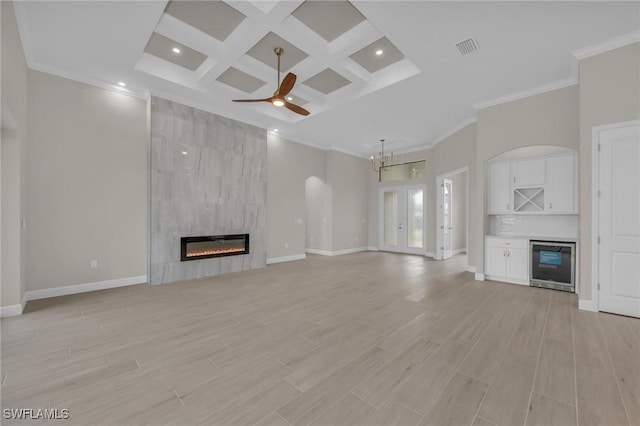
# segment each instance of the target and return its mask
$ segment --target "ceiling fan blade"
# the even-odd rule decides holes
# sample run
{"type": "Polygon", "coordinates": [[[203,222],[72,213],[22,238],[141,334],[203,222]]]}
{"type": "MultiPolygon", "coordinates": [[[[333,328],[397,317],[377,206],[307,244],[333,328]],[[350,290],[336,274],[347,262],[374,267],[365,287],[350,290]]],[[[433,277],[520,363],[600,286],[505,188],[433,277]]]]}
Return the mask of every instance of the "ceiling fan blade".
{"type": "Polygon", "coordinates": [[[292,73],[288,73],[283,80],[279,88],[278,87],[277,95],[284,97],[285,96],[291,91],[296,81],[296,75],[292,73]]]}
{"type": "Polygon", "coordinates": [[[272,98],[266,98],[264,99],[245,99],[231,100],[234,102],[271,102],[272,100],[272,98]]]}
{"type": "Polygon", "coordinates": [[[292,111],[301,115],[302,115],[306,116],[310,114],[310,112],[303,108],[297,105],[287,102],[285,102],[285,107],[292,111]]]}

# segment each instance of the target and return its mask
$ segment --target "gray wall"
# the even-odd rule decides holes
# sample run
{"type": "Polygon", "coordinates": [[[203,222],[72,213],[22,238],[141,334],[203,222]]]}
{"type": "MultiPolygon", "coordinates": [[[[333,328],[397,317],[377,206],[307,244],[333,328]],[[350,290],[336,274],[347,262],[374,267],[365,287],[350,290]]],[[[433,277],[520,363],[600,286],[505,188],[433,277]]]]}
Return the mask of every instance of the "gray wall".
{"type": "Polygon", "coordinates": [[[591,188],[592,172],[592,127],[633,120],[640,118],[640,43],[637,43],[585,59],[580,62],[579,112],[580,116],[580,156],[579,160],[580,190],[580,299],[592,300],[591,288],[592,284],[591,270],[592,252],[591,230],[592,224],[591,211],[592,205],[591,188]]]}
{"type": "Polygon", "coordinates": [[[20,304],[26,288],[26,238],[21,226],[21,220],[26,214],[26,204],[25,193],[27,179],[26,174],[26,155],[28,136],[27,88],[28,84],[27,69],[16,21],[13,2],[3,0],[0,4],[1,10],[1,72],[2,114],[0,156],[0,215],[0,306],[4,307],[20,304]]]}
{"type": "Polygon", "coordinates": [[[150,258],[151,284],[156,284],[203,277],[263,267],[266,263],[266,202],[267,154],[265,130],[156,97],[151,97],[151,145],[150,258]],[[250,253],[246,255],[213,258],[180,262],[180,237],[250,233],[250,253]]]}
{"type": "MultiPolygon", "coordinates": [[[[433,148],[434,154],[434,173],[436,176],[467,167],[469,176],[468,201],[466,207],[470,209],[469,220],[469,244],[467,248],[467,256],[469,265],[472,266],[476,265],[476,261],[474,249],[475,234],[471,231],[474,229],[474,219],[471,208],[477,201],[475,172],[476,174],[476,155],[477,133],[477,123],[471,123],[439,143],[433,148]]],[[[432,202],[435,203],[435,194],[432,202]]],[[[433,230],[435,231],[435,222],[433,230]]]]}
{"type": "Polygon", "coordinates": [[[336,251],[367,247],[368,243],[367,228],[368,204],[368,175],[371,171],[369,161],[361,158],[335,151],[326,151],[326,170],[327,182],[332,190],[332,251],[336,251]]]}
{"type": "MultiPolygon", "coordinates": [[[[476,270],[479,274],[484,272],[484,235],[489,233],[489,225],[486,213],[485,170],[486,162],[497,155],[516,148],[539,145],[554,145],[577,149],[579,144],[578,119],[579,94],[578,85],[568,87],[483,109],[478,112],[475,181],[475,202],[470,206],[473,244],[476,270]]],[[[469,179],[475,179],[472,174],[469,179]]]]}
{"type": "Polygon", "coordinates": [[[318,250],[326,252],[330,252],[333,246],[332,233],[332,188],[317,177],[313,176],[306,179],[305,184],[306,220],[306,249],[318,250]]]}
{"type": "Polygon", "coordinates": [[[467,225],[466,226],[467,214],[468,195],[467,186],[467,172],[457,173],[451,177],[453,189],[452,200],[452,218],[453,236],[452,249],[455,250],[466,249],[467,225]]]}
{"type": "Polygon", "coordinates": [[[29,71],[29,141],[28,156],[27,263],[28,291],[124,278],[144,277],[146,270],[147,172],[146,101],[37,71],[29,71]],[[98,260],[98,268],[90,268],[90,260],[98,260]]]}
{"type": "Polygon", "coordinates": [[[268,235],[267,258],[271,260],[304,255],[306,247],[306,226],[305,222],[306,210],[305,181],[313,175],[323,181],[325,180],[325,160],[324,151],[319,149],[293,142],[276,135],[269,133],[267,141],[268,176],[267,181],[267,223],[268,235]]]}

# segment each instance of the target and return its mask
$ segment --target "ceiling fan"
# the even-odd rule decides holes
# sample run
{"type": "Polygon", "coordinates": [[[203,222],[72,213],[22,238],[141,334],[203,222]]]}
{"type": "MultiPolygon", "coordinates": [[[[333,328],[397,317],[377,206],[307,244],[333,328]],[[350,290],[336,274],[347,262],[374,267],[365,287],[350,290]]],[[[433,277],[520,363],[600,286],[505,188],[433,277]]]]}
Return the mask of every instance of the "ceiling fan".
{"type": "Polygon", "coordinates": [[[283,106],[296,113],[306,116],[310,114],[307,110],[299,106],[289,102],[286,99],[287,94],[291,91],[296,81],[296,75],[290,72],[285,77],[280,84],[280,57],[284,51],[281,47],[276,47],[274,51],[278,59],[278,88],[271,97],[262,99],[243,99],[233,100],[233,102],[269,102],[278,108],[283,106]]]}

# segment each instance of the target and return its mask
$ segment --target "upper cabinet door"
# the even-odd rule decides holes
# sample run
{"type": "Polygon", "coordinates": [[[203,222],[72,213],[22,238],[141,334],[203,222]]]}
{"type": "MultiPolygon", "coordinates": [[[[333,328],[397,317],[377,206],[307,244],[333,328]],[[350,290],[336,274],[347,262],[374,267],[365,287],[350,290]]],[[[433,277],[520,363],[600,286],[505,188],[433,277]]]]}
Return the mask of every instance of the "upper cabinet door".
{"type": "Polygon", "coordinates": [[[544,210],[549,213],[577,213],[577,206],[575,182],[575,157],[572,155],[565,156],[552,157],[547,159],[548,176],[547,195],[547,204],[544,210]]]}
{"type": "Polygon", "coordinates": [[[511,204],[510,197],[511,193],[510,182],[510,163],[498,163],[489,165],[488,172],[488,214],[507,214],[511,213],[511,204]]]}
{"type": "Polygon", "coordinates": [[[511,173],[513,181],[512,182],[515,187],[541,185],[545,185],[545,161],[544,157],[539,159],[519,160],[511,163],[511,173]]]}

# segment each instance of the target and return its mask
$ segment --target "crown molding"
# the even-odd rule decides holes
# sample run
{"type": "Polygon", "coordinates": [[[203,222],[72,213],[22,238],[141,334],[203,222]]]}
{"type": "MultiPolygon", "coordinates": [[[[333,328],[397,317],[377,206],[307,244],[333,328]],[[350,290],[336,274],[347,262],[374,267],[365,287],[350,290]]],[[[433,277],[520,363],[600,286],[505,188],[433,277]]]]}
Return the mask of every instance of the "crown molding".
{"type": "Polygon", "coordinates": [[[630,33],[614,38],[598,44],[571,52],[572,56],[578,60],[580,60],[603,53],[638,42],[640,42],[640,31],[635,31],[630,33]]]}
{"type": "Polygon", "coordinates": [[[429,147],[430,148],[434,147],[441,142],[463,129],[469,125],[477,122],[477,117],[475,116],[470,118],[463,121],[453,128],[443,134],[434,141],[429,147]]]}
{"type": "Polygon", "coordinates": [[[148,99],[148,94],[146,90],[133,90],[130,88],[120,88],[114,84],[90,78],[66,71],[63,71],[57,68],[49,67],[35,62],[29,65],[29,69],[52,75],[69,80],[85,84],[122,95],[144,100],[148,99]]]}
{"type": "Polygon", "coordinates": [[[578,80],[572,77],[571,78],[560,80],[539,86],[538,86],[487,101],[471,105],[476,111],[490,107],[518,100],[529,97],[564,88],[578,84],[578,80]]]}

